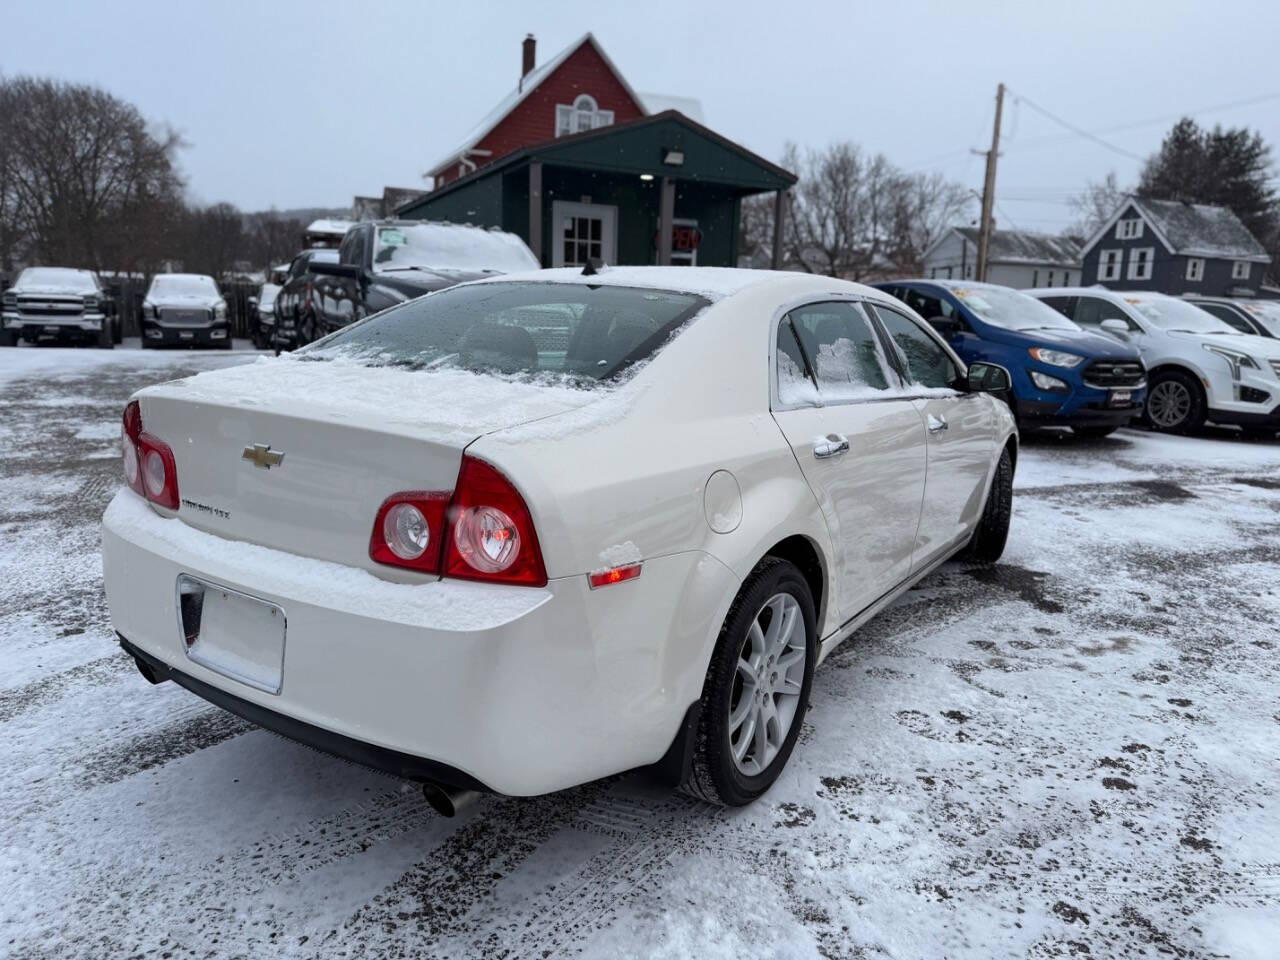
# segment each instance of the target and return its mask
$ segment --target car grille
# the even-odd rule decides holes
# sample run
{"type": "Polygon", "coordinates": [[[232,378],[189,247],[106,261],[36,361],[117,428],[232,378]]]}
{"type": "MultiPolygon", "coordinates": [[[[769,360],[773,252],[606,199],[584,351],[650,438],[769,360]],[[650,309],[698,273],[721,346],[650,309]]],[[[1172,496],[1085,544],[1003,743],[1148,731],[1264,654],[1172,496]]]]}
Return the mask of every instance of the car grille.
{"type": "Polygon", "coordinates": [[[19,295],[16,301],[21,314],[31,317],[60,318],[78,317],[83,313],[84,305],[83,299],[79,297],[69,298],[32,295],[19,295]]]}
{"type": "Polygon", "coordinates": [[[1103,388],[1131,388],[1140,385],[1145,379],[1145,370],[1140,362],[1120,362],[1094,361],[1085,368],[1083,375],[1084,382],[1089,386],[1103,388]]]}
{"type": "Polygon", "coordinates": [[[186,326],[203,326],[208,325],[211,319],[210,313],[207,309],[175,308],[160,308],[159,313],[159,322],[164,325],[177,327],[186,326]]]}

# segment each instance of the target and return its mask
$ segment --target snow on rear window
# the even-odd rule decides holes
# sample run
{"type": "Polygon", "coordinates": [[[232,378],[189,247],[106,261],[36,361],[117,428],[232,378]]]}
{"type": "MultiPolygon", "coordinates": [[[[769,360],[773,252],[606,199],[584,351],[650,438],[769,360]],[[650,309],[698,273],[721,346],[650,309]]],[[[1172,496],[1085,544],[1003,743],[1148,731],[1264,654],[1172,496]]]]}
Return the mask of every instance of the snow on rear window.
{"type": "Polygon", "coordinates": [[[581,386],[613,379],[655,355],[694,315],[709,304],[696,295],[649,289],[531,282],[464,283],[389,309],[340,331],[297,353],[300,359],[323,360],[346,357],[371,365],[387,365],[413,369],[459,368],[471,371],[544,380],[569,380],[581,386]]]}
{"type": "Polygon", "coordinates": [[[375,269],[385,271],[422,267],[438,270],[509,273],[539,268],[539,264],[525,243],[514,234],[466,225],[446,223],[423,223],[410,225],[384,226],[376,229],[373,261],[375,269]]]}

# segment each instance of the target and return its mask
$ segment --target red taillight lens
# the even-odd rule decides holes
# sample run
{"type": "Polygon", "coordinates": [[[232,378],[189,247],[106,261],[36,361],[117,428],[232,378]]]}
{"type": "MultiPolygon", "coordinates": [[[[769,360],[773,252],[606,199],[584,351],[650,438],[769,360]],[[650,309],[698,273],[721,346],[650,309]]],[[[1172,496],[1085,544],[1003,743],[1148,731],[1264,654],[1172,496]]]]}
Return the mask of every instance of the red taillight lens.
{"type": "Polygon", "coordinates": [[[445,493],[411,491],[393,495],[383,502],[377,513],[370,541],[369,554],[375,562],[433,573],[439,572],[439,559],[445,532],[445,518],[449,495],[445,493]]]}
{"type": "Polygon", "coordinates": [[[122,423],[122,451],[124,472],[127,485],[136,492],[156,504],[177,510],[179,505],[176,465],[171,448],[158,438],[143,431],[139,402],[133,400],[125,407],[122,423]]]}
{"type": "Polygon", "coordinates": [[[447,576],[504,583],[543,586],[547,580],[531,515],[522,497],[506,477],[486,462],[464,455],[455,492],[449,508],[450,534],[446,537],[443,572],[447,576]]]}
{"type": "Polygon", "coordinates": [[[156,437],[144,431],[139,435],[138,446],[142,484],[144,495],[153,503],[175,510],[179,508],[178,485],[175,460],[171,448],[156,437]]]}
{"type": "Polygon", "coordinates": [[[412,491],[395,494],[383,502],[376,515],[370,541],[369,555],[375,562],[453,577],[491,582],[543,586],[547,579],[531,515],[520,493],[497,469],[482,461],[464,455],[454,493],[412,491]]]}

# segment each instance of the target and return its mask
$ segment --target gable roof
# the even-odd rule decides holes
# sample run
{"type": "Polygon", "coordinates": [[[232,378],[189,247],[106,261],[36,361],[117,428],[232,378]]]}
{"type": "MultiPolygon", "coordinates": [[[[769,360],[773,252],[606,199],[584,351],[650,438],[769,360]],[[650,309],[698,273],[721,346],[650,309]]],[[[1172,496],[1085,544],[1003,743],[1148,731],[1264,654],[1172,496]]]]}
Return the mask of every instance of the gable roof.
{"type": "Polygon", "coordinates": [[[1129,196],[1084,246],[1084,250],[1091,249],[1108,235],[1122,215],[1131,207],[1148,223],[1164,245],[1175,255],[1242,260],[1270,263],[1271,259],[1263,247],[1229,208],[1176,201],[1152,200],[1129,196]]]}
{"type": "Polygon", "coordinates": [[[461,143],[426,170],[425,176],[434,176],[457,161],[471,151],[544,81],[556,71],[568,58],[585,44],[590,44],[642,112],[652,112],[644,99],[634,91],[591,32],[587,32],[552,58],[522,77],[516,88],[504,97],[466,134],[461,143]]]}
{"type": "MultiPolygon", "coordinates": [[[[1081,251],[1079,238],[1050,235],[1025,231],[994,230],[991,235],[988,258],[991,263],[1017,263],[1059,265],[1070,267],[1079,266],[1081,251]]],[[[924,258],[929,258],[935,249],[952,235],[957,235],[977,247],[980,230],[972,227],[954,227],[945,232],[925,251],[924,258]]]]}

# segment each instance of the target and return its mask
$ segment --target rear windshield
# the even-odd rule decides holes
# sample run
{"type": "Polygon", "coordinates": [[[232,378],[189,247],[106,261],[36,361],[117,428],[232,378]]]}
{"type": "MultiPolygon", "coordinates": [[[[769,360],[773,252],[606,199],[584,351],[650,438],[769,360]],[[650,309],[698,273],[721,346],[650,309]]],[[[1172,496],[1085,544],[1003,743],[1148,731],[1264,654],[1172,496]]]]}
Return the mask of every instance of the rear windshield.
{"type": "Polygon", "coordinates": [[[351,356],[366,363],[423,369],[450,367],[507,375],[572,379],[588,384],[610,379],[655,354],[683,324],[709,303],[693,294],[638,288],[516,281],[455,286],[390,309],[335,333],[298,353],[301,358],[322,360],[351,356]]]}
{"type": "Polygon", "coordinates": [[[1057,329],[1079,329],[1076,324],[1040,300],[1014,290],[995,287],[975,287],[971,288],[954,288],[950,291],[983,321],[1004,328],[1014,330],[1057,329]]]}

